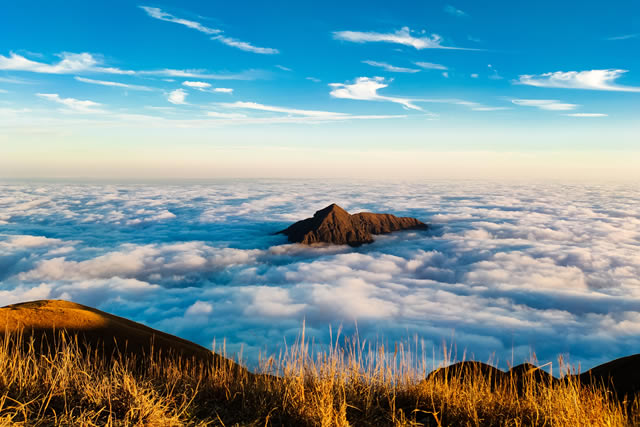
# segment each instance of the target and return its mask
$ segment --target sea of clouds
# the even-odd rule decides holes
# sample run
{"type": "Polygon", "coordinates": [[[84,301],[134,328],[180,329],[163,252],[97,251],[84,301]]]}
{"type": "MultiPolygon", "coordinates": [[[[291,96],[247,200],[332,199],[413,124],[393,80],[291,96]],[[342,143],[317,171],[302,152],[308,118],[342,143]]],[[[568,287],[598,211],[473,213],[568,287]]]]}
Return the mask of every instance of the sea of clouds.
{"type": "Polygon", "coordinates": [[[457,346],[457,358],[491,359],[503,367],[536,356],[542,364],[561,356],[584,369],[614,358],[638,352],[640,345],[640,189],[633,185],[512,184],[485,182],[401,182],[395,183],[319,181],[220,181],[198,184],[170,185],[26,183],[0,183],[0,305],[45,298],[67,299],[120,315],[207,346],[226,339],[228,351],[242,352],[251,364],[259,352],[275,353],[298,336],[304,319],[307,335],[320,345],[329,341],[329,325],[349,336],[357,329],[360,339],[389,343],[417,336],[436,360],[443,344],[457,346]],[[374,244],[354,248],[339,246],[306,247],[287,243],[285,236],[272,234],[334,202],[351,212],[368,211],[414,216],[433,225],[432,230],[403,232],[378,237],[374,244]]]}

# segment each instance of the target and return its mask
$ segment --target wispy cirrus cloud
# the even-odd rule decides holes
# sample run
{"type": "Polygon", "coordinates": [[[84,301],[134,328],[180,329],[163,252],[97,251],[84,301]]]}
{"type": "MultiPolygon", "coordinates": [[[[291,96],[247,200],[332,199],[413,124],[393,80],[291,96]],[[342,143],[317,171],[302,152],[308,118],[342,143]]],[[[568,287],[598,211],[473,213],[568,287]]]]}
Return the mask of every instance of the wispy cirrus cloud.
{"type": "Polygon", "coordinates": [[[211,84],[206,82],[196,81],[184,81],[182,84],[193,89],[205,92],[220,93],[226,93],[230,94],[234,92],[232,88],[213,88],[211,84]]]}
{"type": "Polygon", "coordinates": [[[88,72],[112,74],[124,74],[131,75],[136,73],[130,70],[124,70],[113,67],[103,67],[99,58],[89,53],[72,53],[64,52],[58,55],[62,59],[56,63],[48,64],[31,60],[23,56],[11,52],[8,57],[0,55],[0,70],[17,71],[24,71],[49,74],[71,74],[75,73],[88,72]]]}
{"type": "Polygon", "coordinates": [[[385,62],[381,62],[368,60],[361,61],[368,65],[380,68],[390,72],[407,73],[416,73],[420,71],[419,69],[415,69],[402,67],[394,66],[385,62]]]}
{"type": "Polygon", "coordinates": [[[535,107],[544,110],[556,111],[560,111],[573,110],[579,106],[576,104],[564,103],[560,101],[555,100],[535,99],[513,99],[511,102],[516,105],[522,106],[535,107]]]}
{"type": "Polygon", "coordinates": [[[335,98],[374,101],[386,101],[401,104],[404,108],[422,111],[422,108],[414,104],[412,99],[398,97],[386,96],[378,94],[378,90],[388,87],[388,83],[383,77],[359,77],[352,83],[332,83],[328,85],[333,88],[329,94],[335,98]]]}
{"type": "Polygon", "coordinates": [[[64,106],[73,111],[83,113],[99,113],[104,112],[98,108],[101,104],[93,101],[87,100],[81,100],[73,98],[62,98],[59,94],[53,93],[37,93],[36,95],[41,98],[60,104],[64,106]]]}
{"type": "Polygon", "coordinates": [[[639,38],[640,37],[640,33],[632,33],[634,34],[630,34],[615,36],[606,38],[605,40],[611,41],[626,40],[630,39],[639,38]]]}
{"type": "Polygon", "coordinates": [[[343,113],[331,112],[325,111],[311,110],[295,109],[268,105],[252,102],[245,102],[240,101],[232,103],[220,103],[219,105],[227,108],[256,110],[289,114],[313,117],[330,117],[345,116],[349,114],[343,113]]]}
{"type": "Polygon", "coordinates": [[[458,99],[423,99],[422,102],[426,102],[445,103],[454,105],[458,105],[470,108],[473,111],[485,112],[506,110],[510,108],[506,107],[500,106],[488,106],[477,102],[458,99]]]}
{"type": "Polygon", "coordinates": [[[253,102],[245,102],[240,101],[232,103],[219,103],[218,105],[225,109],[238,110],[257,111],[269,113],[275,113],[275,115],[263,116],[250,116],[244,114],[221,112],[208,112],[206,116],[231,123],[244,124],[281,124],[285,123],[296,124],[311,124],[329,122],[355,120],[369,120],[403,118],[407,116],[401,115],[360,115],[338,112],[299,109],[287,107],[269,105],[253,102]]]}
{"type": "Polygon", "coordinates": [[[382,42],[399,44],[412,47],[418,50],[427,49],[442,49],[465,50],[478,50],[472,49],[448,46],[442,44],[442,37],[437,34],[425,35],[421,32],[419,36],[414,36],[409,27],[404,27],[392,33],[369,32],[351,31],[337,31],[332,33],[335,39],[358,43],[377,42],[382,42]]]}
{"type": "Polygon", "coordinates": [[[608,114],[600,113],[573,113],[571,114],[565,114],[565,116],[574,117],[587,118],[606,117],[608,116],[608,114]]]}
{"type": "Polygon", "coordinates": [[[246,42],[229,37],[223,36],[216,36],[211,39],[216,40],[226,45],[237,48],[241,50],[259,54],[277,54],[279,53],[278,49],[261,47],[258,47],[246,42]]]}
{"type": "Polygon", "coordinates": [[[445,6],[443,10],[447,13],[454,16],[459,17],[467,17],[468,15],[467,13],[449,4],[445,6]]]}
{"type": "Polygon", "coordinates": [[[133,90],[146,91],[151,91],[155,89],[147,86],[128,84],[117,82],[112,81],[98,80],[76,76],[74,79],[81,82],[86,83],[104,86],[112,87],[116,87],[133,90]]]}
{"type": "Polygon", "coordinates": [[[418,61],[420,62],[415,62],[416,65],[420,67],[425,69],[446,70],[449,68],[445,66],[440,64],[428,62],[424,62],[418,61]]]}
{"type": "Polygon", "coordinates": [[[234,38],[221,35],[223,33],[222,30],[207,27],[198,22],[179,18],[159,8],[144,6],[139,6],[151,17],[160,20],[179,24],[209,35],[216,35],[210,38],[226,45],[237,48],[244,51],[260,54],[276,54],[280,52],[276,49],[272,48],[258,47],[246,42],[234,38]]]}
{"type": "Polygon", "coordinates": [[[176,17],[166,12],[159,8],[144,6],[138,6],[142,9],[151,17],[160,20],[168,22],[176,23],[201,32],[209,35],[221,33],[221,30],[207,27],[198,22],[184,19],[176,17]]]}
{"type": "Polygon", "coordinates": [[[139,75],[174,77],[219,80],[255,80],[265,78],[269,76],[268,72],[260,70],[248,70],[236,73],[211,73],[202,69],[173,69],[165,68],[165,69],[141,71],[136,72],[139,75]]]}
{"type": "Polygon", "coordinates": [[[573,71],[565,72],[561,71],[545,73],[538,75],[521,75],[516,83],[539,87],[596,90],[630,92],[640,92],[640,87],[625,86],[615,84],[616,80],[629,70],[618,69],[598,69],[600,70],[578,71],[573,71]]]}
{"type": "MultiPolygon", "coordinates": [[[[58,55],[62,60],[50,64],[31,60],[15,53],[11,52],[9,56],[0,55],[0,70],[29,72],[49,74],[111,74],[145,76],[180,77],[219,80],[254,80],[267,77],[269,73],[261,70],[248,70],[236,73],[212,73],[202,69],[174,69],[168,68],[153,70],[125,70],[115,67],[103,66],[103,60],[98,56],[87,52],[79,53],[72,53],[64,52],[58,55]]],[[[24,81],[11,78],[6,81],[13,83],[24,83],[24,81]]]]}
{"type": "Polygon", "coordinates": [[[235,113],[225,113],[213,111],[210,111],[205,114],[209,117],[219,119],[242,119],[247,118],[247,114],[235,113]]]}

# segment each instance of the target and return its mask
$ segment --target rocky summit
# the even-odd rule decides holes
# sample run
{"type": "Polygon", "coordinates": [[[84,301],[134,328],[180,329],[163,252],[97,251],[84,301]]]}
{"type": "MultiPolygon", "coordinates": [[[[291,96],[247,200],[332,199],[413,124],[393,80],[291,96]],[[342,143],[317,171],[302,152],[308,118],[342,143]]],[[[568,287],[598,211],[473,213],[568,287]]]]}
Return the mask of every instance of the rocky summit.
{"type": "Polygon", "coordinates": [[[286,235],[291,242],[306,244],[322,243],[345,244],[357,246],[375,241],[372,235],[390,233],[396,231],[414,229],[427,229],[428,225],[414,218],[406,217],[399,217],[389,214],[372,213],[364,212],[351,215],[345,210],[336,204],[332,204],[316,212],[313,217],[299,221],[277,233],[286,235]]]}

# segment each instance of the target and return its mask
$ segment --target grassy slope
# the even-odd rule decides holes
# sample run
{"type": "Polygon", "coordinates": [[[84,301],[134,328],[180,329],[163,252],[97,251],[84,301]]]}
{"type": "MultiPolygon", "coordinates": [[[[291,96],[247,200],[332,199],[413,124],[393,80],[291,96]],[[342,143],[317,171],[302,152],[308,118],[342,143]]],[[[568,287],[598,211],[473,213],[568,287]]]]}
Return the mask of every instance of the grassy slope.
{"type": "Polygon", "coordinates": [[[265,373],[278,373],[279,377],[268,375],[254,375],[221,357],[215,358],[204,348],[124,319],[72,303],[51,301],[15,305],[0,309],[0,318],[8,332],[0,343],[0,425],[26,424],[31,425],[71,424],[76,425],[315,425],[321,426],[348,425],[378,426],[383,425],[590,425],[614,426],[640,425],[639,401],[623,405],[603,389],[582,385],[577,378],[566,381],[536,381],[533,375],[523,377],[523,385],[508,380],[488,381],[481,364],[472,364],[465,374],[432,375],[425,379],[426,366],[400,344],[392,359],[375,356],[385,354],[383,347],[366,351],[356,343],[337,346],[328,353],[311,357],[303,340],[280,359],[264,361],[261,368],[265,373]],[[83,339],[125,339],[142,349],[152,337],[163,346],[175,346],[181,354],[195,358],[162,358],[157,352],[110,358],[90,350],[80,343],[51,331],[53,325],[82,335],[83,339]],[[22,327],[33,327],[36,335],[47,331],[55,348],[46,353],[19,333],[22,327]]]}

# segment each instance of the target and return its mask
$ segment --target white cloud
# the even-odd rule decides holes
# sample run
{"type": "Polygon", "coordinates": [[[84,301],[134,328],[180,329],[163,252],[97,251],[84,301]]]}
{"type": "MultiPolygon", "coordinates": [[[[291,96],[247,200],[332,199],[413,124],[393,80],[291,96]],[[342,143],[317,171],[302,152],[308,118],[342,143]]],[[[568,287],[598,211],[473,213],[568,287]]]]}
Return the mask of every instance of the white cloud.
{"type": "Polygon", "coordinates": [[[185,86],[201,91],[205,92],[220,93],[233,93],[233,88],[212,88],[210,83],[198,81],[184,81],[182,84],[185,86]]]}
{"type": "Polygon", "coordinates": [[[427,69],[446,70],[449,68],[443,65],[429,62],[415,62],[415,64],[422,68],[427,69]]]}
{"type": "Polygon", "coordinates": [[[502,80],[503,78],[498,72],[492,64],[488,64],[487,68],[488,67],[493,73],[487,77],[490,79],[495,80],[502,80]]]}
{"type": "Polygon", "coordinates": [[[606,40],[613,41],[622,40],[626,40],[640,37],[640,33],[632,33],[634,34],[629,34],[617,36],[610,37],[605,39],[606,40]]]}
{"type": "Polygon", "coordinates": [[[43,260],[32,270],[20,275],[26,280],[82,280],[94,278],[107,278],[116,277],[129,279],[161,281],[165,280],[174,281],[187,280],[187,276],[196,272],[209,272],[218,271],[228,266],[236,264],[246,264],[255,262],[255,257],[261,253],[257,250],[241,250],[229,248],[217,248],[209,246],[201,242],[193,242],[158,245],[152,244],[139,246],[130,244],[123,244],[119,249],[94,258],[82,261],[67,260],[65,256],[43,260]]]}
{"type": "Polygon", "coordinates": [[[459,17],[463,17],[468,16],[465,12],[451,5],[447,5],[444,7],[444,11],[449,14],[455,16],[459,17]]]}
{"type": "Polygon", "coordinates": [[[623,86],[615,84],[615,81],[624,74],[628,70],[616,69],[602,69],[600,70],[559,72],[551,72],[538,75],[520,75],[518,82],[522,84],[539,87],[556,88],[581,89],[632,92],[640,92],[640,87],[623,86]]]}
{"type": "MultiPolygon", "coordinates": [[[[144,6],[140,6],[150,17],[164,21],[176,23],[201,32],[210,35],[223,33],[221,30],[207,27],[198,22],[184,19],[176,17],[158,8],[144,6]]],[[[216,40],[228,45],[242,50],[260,54],[275,54],[279,53],[278,49],[258,47],[254,46],[249,43],[229,37],[219,35],[212,37],[212,40],[216,40]]]]}
{"type": "Polygon", "coordinates": [[[452,104],[457,105],[461,105],[469,108],[474,111],[496,111],[505,110],[509,107],[504,107],[486,106],[480,103],[475,102],[455,99],[445,99],[441,100],[436,99],[432,100],[421,100],[424,102],[440,102],[452,104]]]}
{"type": "Polygon", "coordinates": [[[113,87],[118,87],[133,90],[148,91],[155,90],[149,87],[145,86],[138,85],[126,84],[118,82],[110,81],[98,80],[81,77],[75,76],[75,80],[86,83],[99,85],[113,87]]]}
{"type": "Polygon", "coordinates": [[[198,22],[188,20],[176,17],[158,8],[144,6],[140,6],[150,17],[164,21],[169,22],[176,23],[201,32],[209,35],[213,34],[217,34],[221,32],[221,30],[210,28],[205,26],[198,22]]]}
{"type": "MultiPolygon", "coordinates": [[[[0,70],[19,71],[52,74],[71,74],[94,73],[147,76],[160,76],[207,79],[228,80],[254,80],[268,76],[267,72],[259,70],[248,70],[236,73],[211,73],[201,69],[188,69],[184,70],[167,68],[155,70],[125,70],[113,67],[103,67],[101,59],[89,53],[69,53],[65,52],[58,55],[62,58],[58,63],[50,64],[34,61],[12,52],[8,58],[0,54],[0,70]]],[[[21,80],[11,79],[4,79],[14,83],[26,83],[21,80]]]]}
{"type": "Polygon", "coordinates": [[[292,69],[281,65],[275,65],[275,67],[280,69],[284,71],[290,72],[293,71],[292,69]]]}
{"type": "Polygon", "coordinates": [[[185,90],[181,89],[177,89],[168,93],[167,99],[170,103],[178,105],[181,105],[186,104],[186,98],[188,94],[185,90]]]}
{"type": "Polygon", "coordinates": [[[409,109],[418,110],[422,111],[421,108],[413,104],[414,100],[404,98],[384,96],[377,93],[379,89],[385,89],[388,85],[384,78],[380,77],[359,77],[352,84],[344,83],[332,83],[328,85],[333,88],[329,94],[335,98],[374,101],[386,101],[400,104],[409,109]]]}
{"type": "Polygon", "coordinates": [[[384,62],[380,62],[368,60],[366,60],[361,62],[375,67],[382,68],[387,71],[391,72],[410,73],[416,73],[421,70],[416,69],[401,67],[394,66],[390,64],[384,62]]]}
{"type": "Polygon", "coordinates": [[[211,87],[211,84],[206,82],[192,81],[184,81],[182,84],[189,87],[199,89],[206,89],[211,87]]]}
{"type": "Polygon", "coordinates": [[[55,102],[61,104],[65,106],[71,110],[82,113],[99,113],[104,111],[96,108],[102,104],[88,100],[80,100],[73,98],[62,98],[57,94],[53,94],[37,93],[36,95],[44,99],[55,102]]]}
{"type": "Polygon", "coordinates": [[[220,107],[228,109],[239,109],[259,111],[283,114],[281,115],[273,115],[249,116],[245,114],[230,113],[213,111],[207,112],[207,116],[216,119],[214,122],[218,123],[243,124],[277,124],[281,123],[302,124],[312,124],[336,121],[359,120],[367,120],[390,119],[404,118],[406,116],[400,115],[354,115],[345,113],[315,110],[306,110],[284,107],[268,105],[252,102],[247,102],[240,101],[232,103],[217,103],[220,107]]]}
{"type": "Polygon", "coordinates": [[[449,73],[447,72],[443,72],[442,75],[443,77],[448,78],[449,78],[449,73]]]}
{"type": "Polygon", "coordinates": [[[321,80],[317,78],[313,77],[305,77],[305,79],[311,81],[315,83],[317,83],[321,82],[321,80]]]}
{"type": "Polygon", "coordinates": [[[247,115],[238,113],[228,113],[214,112],[210,111],[206,113],[208,117],[223,119],[240,119],[247,118],[247,115]]]}
{"type": "Polygon", "coordinates": [[[0,82],[4,83],[17,84],[25,84],[29,83],[28,81],[21,79],[4,77],[0,77],[0,82]]]}
{"type": "Polygon", "coordinates": [[[572,110],[578,107],[578,104],[563,103],[560,101],[555,100],[533,99],[513,99],[511,102],[516,105],[523,106],[536,107],[540,109],[554,111],[561,111],[572,110]]]}
{"type": "Polygon", "coordinates": [[[381,42],[394,43],[412,47],[419,50],[430,48],[437,49],[472,50],[474,49],[459,48],[441,45],[442,37],[436,34],[428,36],[423,35],[418,37],[413,36],[411,31],[408,27],[404,27],[392,33],[365,32],[351,31],[338,31],[333,33],[334,38],[336,39],[359,43],[374,42],[381,42]]]}
{"type": "Polygon", "coordinates": [[[234,47],[246,51],[259,54],[278,54],[279,52],[277,49],[271,48],[258,47],[254,46],[247,42],[241,41],[230,37],[220,36],[216,36],[211,38],[229,46],[234,47]]]}
{"type": "Polygon", "coordinates": [[[572,114],[565,114],[566,116],[575,117],[581,117],[585,118],[594,117],[605,117],[609,116],[607,114],[599,113],[574,113],[572,114]]]}
{"type": "Polygon", "coordinates": [[[213,306],[209,303],[202,301],[197,300],[193,305],[189,306],[185,313],[186,316],[192,316],[207,315],[213,313],[213,306]]]}
{"type": "Polygon", "coordinates": [[[313,117],[326,117],[347,116],[347,113],[340,113],[324,111],[312,110],[291,109],[291,108],[282,107],[266,105],[253,102],[243,102],[240,101],[232,103],[221,103],[220,105],[227,108],[232,108],[256,110],[289,114],[313,117]]]}
{"type": "MultiPolygon", "coordinates": [[[[266,77],[268,73],[258,70],[249,70],[237,73],[210,73],[200,69],[189,69],[185,70],[175,69],[166,69],[139,71],[135,72],[138,75],[165,76],[187,78],[207,79],[220,80],[253,80],[266,77]]],[[[166,81],[172,81],[167,79],[166,81]]]]}
{"type": "Polygon", "coordinates": [[[472,73],[470,76],[471,78],[475,78],[474,79],[479,77],[480,76],[476,73],[472,73]]]}
{"type": "Polygon", "coordinates": [[[54,64],[48,64],[30,60],[20,55],[11,52],[9,58],[0,54],[0,70],[23,71],[52,74],[65,74],[87,72],[114,74],[135,74],[135,71],[126,70],[110,67],[102,67],[99,59],[89,53],[63,53],[59,55],[62,59],[58,62],[54,64]]]}
{"type": "Polygon", "coordinates": [[[246,290],[251,296],[254,301],[245,308],[244,313],[255,316],[255,315],[269,317],[294,316],[301,312],[306,306],[306,304],[297,304],[293,303],[288,291],[284,289],[276,287],[261,286],[250,288],[246,290]]]}
{"type": "Polygon", "coordinates": [[[0,242],[0,245],[6,246],[12,248],[36,248],[54,245],[58,245],[62,243],[62,240],[53,238],[48,238],[44,236],[22,235],[18,235],[16,236],[12,236],[8,241],[4,242],[0,242]]]}

